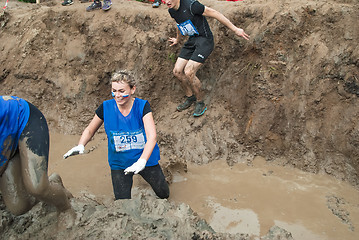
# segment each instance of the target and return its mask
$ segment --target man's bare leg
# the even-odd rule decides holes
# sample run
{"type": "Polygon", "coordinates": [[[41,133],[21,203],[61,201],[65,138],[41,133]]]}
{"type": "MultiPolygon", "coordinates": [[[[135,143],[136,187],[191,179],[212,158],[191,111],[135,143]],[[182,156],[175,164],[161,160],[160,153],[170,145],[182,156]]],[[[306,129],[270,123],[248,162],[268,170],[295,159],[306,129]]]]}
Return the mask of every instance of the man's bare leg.
{"type": "Polygon", "coordinates": [[[207,109],[206,105],[203,100],[204,98],[204,94],[202,90],[202,85],[200,81],[196,75],[197,72],[202,65],[202,63],[196,62],[192,60],[189,60],[184,70],[186,76],[189,80],[191,84],[192,89],[197,99],[195,107],[193,116],[197,117],[202,116],[207,109]]]}
{"type": "Polygon", "coordinates": [[[36,203],[36,199],[27,192],[23,183],[22,175],[21,170],[21,161],[18,152],[9,162],[7,167],[5,171],[0,179],[0,189],[5,204],[7,208],[12,214],[16,215],[20,215],[25,213],[31,209],[36,203]]]}
{"type": "Polygon", "coordinates": [[[186,77],[191,85],[191,89],[192,89],[197,99],[197,101],[203,101],[204,94],[203,93],[202,88],[201,90],[202,85],[196,74],[199,69],[203,64],[198,62],[192,61],[194,60],[189,60],[186,65],[184,69],[184,73],[186,77]]]}
{"type": "Polygon", "coordinates": [[[74,224],[75,217],[75,213],[72,208],[70,202],[68,198],[66,189],[60,183],[56,183],[54,180],[50,182],[47,173],[47,160],[45,156],[38,156],[36,153],[32,152],[26,142],[27,138],[25,138],[19,141],[19,145],[21,164],[21,171],[24,184],[26,191],[37,199],[53,205],[57,208],[59,215],[59,225],[62,227],[69,227],[74,224]]]}
{"type": "Polygon", "coordinates": [[[185,70],[186,66],[189,61],[185,59],[179,58],[178,58],[174,68],[173,73],[181,83],[182,86],[185,92],[186,97],[184,102],[177,106],[177,111],[182,111],[190,107],[197,100],[192,87],[191,84],[190,80],[188,78],[185,74],[185,70]]]}
{"type": "Polygon", "coordinates": [[[182,58],[178,58],[177,60],[174,68],[173,71],[174,76],[179,80],[182,86],[186,96],[189,97],[193,95],[193,92],[191,88],[191,84],[186,76],[184,72],[185,67],[188,62],[188,60],[182,58]]]}

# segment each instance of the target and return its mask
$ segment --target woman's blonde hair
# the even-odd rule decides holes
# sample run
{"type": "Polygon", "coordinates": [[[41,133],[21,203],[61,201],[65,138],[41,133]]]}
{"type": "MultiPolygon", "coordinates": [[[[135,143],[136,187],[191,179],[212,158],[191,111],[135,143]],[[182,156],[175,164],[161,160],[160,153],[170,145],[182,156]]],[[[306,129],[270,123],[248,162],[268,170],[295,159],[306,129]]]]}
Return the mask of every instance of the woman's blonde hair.
{"type": "Polygon", "coordinates": [[[131,87],[129,88],[133,88],[136,84],[135,80],[131,73],[125,70],[121,70],[114,73],[111,78],[111,83],[114,82],[119,82],[126,83],[131,87]]]}

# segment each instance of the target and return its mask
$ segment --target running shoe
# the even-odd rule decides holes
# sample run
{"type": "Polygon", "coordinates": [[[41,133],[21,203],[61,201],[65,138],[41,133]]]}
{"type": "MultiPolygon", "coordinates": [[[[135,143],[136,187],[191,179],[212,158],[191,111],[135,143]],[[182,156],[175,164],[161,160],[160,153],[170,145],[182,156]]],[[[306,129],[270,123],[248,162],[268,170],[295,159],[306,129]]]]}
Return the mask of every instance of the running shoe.
{"type": "Polygon", "coordinates": [[[190,97],[186,97],[186,98],[185,102],[184,102],[177,106],[177,110],[180,111],[182,111],[188,108],[196,101],[196,97],[193,95],[190,97]]]}
{"type": "Polygon", "coordinates": [[[159,1],[157,1],[153,3],[152,6],[154,8],[158,8],[160,6],[161,2],[159,1]]]}
{"type": "Polygon", "coordinates": [[[104,0],[104,4],[103,5],[102,10],[106,11],[110,9],[111,9],[112,4],[111,0],[104,0]]]}
{"type": "Polygon", "coordinates": [[[202,101],[198,101],[196,104],[194,112],[193,116],[194,115],[196,117],[198,117],[204,114],[204,113],[207,109],[207,108],[204,102],[202,101]]]}
{"type": "Polygon", "coordinates": [[[73,4],[73,0],[64,0],[62,3],[63,6],[68,6],[73,4]]]}
{"type": "Polygon", "coordinates": [[[102,5],[103,4],[99,1],[94,1],[90,6],[86,8],[86,11],[92,11],[97,9],[101,9],[102,5]]]}

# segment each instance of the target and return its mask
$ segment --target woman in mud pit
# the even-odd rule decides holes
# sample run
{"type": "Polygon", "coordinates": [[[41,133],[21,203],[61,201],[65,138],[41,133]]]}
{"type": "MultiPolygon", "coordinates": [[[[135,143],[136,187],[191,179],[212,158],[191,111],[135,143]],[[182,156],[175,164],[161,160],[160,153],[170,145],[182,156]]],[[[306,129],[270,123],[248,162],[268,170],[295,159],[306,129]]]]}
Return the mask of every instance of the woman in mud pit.
{"type": "Polygon", "coordinates": [[[60,175],[54,174],[48,178],[47,172],[48,168],[49,144],[49,134],[46,120],[42,113],[33,105],[23,99],[13,96],[0,96],[0,190],[5,204],[9,211],[16,215],[20,215],[25,213],[31,209],[38,200],[54,205],[57,209],[59,214],[59,223],[69,225],[74,218],[74,212],[68,199],[72,195],[63,187],[60,175]]]}
{"type": "Polygon", "coordinates": [[[158,197],[163,199],[169,197],[169,188],[161,168],[158,162],[160,159],[160,153],[159,148],[156,142],[156,131],[152,113],[149,102],[135,97],[133,95],[136,89],[134,78],[130,74],[125,71],[119,71],[112,76],[111,81],[113,99],[105,101],[98,107],[92,120],[88,126],[84,130],[77,146],[68,151],[64,156],[64,159],[72,155],[84,153],[84,147],[103,123],[104,125],[108,140],[108,160],[111,170],[112,181],[115,199],[130,199],[134,174],[140,174],[144,180],[148,182],[158,197]]]}

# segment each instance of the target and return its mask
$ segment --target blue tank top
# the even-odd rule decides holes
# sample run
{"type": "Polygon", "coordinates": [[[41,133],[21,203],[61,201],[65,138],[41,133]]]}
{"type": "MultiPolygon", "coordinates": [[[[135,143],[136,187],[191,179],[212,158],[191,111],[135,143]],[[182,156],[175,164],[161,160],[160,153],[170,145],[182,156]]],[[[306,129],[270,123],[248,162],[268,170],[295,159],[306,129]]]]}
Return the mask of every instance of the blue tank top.
{"type": "MultiPolygon", "coordinates": [[[[120,112],[114,99],[108,100],[103,102],[104,116],[104,126],[108,140],[108,160],[111,170],[117,170],[124,169],[130,166],[140,158],[147,140],[143,122],[143,110],[147,101],[137,98],[135,98],[131,111],[127,116],[123,116],[121,112],[120,112]]],[[[146,166],[152,166],[157,165],[160,158],[160,151],[157,142],[150,157],[147,162],[146,166]]]]}
{"type": "Polygon", "coordinates": [[[28,103],[24,100],[20,98],[13,96],[0,96],[0,167],[4,165],[12,156],[16,150],[18,146],[18,142],[21,134],[27,123],[29,118],[30,112],[28,103]]]}

